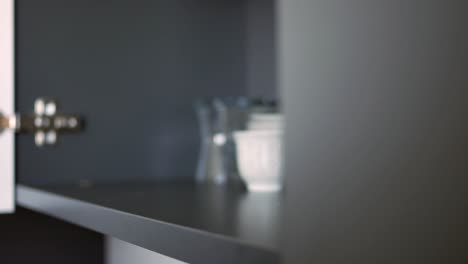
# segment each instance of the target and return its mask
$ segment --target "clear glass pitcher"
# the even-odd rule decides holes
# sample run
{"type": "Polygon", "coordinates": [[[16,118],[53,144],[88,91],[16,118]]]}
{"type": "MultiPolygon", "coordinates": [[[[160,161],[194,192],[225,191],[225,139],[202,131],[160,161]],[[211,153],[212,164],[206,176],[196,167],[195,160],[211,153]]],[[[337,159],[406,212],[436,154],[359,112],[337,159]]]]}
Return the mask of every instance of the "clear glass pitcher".
{"type": "Polygon", "coordinates": [[[224,184],[228,182],[240,182],[236,158],[236,148],[233,136],[233,132],[239,130],[244,130],[247,122],[248,117],[251,112],[261,112],[270,111],[276,107],[274,101],[267,101],[242,97],[221,97],[217,98],[209,98],[198,100],[195,105],[196,110],[199,123],[201,140],[200,154],[196,174],[196,178],[197,182],[205,183],[224,184]]]}

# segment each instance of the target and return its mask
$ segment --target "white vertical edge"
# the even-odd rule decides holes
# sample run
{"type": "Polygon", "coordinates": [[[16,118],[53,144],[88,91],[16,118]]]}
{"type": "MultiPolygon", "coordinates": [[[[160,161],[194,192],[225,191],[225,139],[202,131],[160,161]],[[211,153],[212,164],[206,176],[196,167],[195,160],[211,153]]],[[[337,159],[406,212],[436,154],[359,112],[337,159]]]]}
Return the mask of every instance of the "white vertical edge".
{"type": "MultiPolygon", "coordinates": [[[[14,111],[14,0],[0,0],[0,110],[5,114],[12,114],[14,111]]],[[[14,133],[7,132],[0,135],[0,213],[9,213],[13,212],[15,208],[14,189],[14,133]]]]}

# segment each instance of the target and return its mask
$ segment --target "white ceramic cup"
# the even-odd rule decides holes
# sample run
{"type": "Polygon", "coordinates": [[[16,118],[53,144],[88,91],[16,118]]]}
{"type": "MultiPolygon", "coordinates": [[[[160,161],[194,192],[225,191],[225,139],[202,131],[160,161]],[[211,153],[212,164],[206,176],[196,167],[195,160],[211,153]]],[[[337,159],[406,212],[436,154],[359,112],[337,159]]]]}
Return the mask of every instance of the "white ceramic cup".
{"type": "Polygon", "coordinates": [[[278,113],[254,113],[256,114],[251,114],[248,122],[247,125],[248,130],[259,130],[282,129],[283,127],[283,115],[278,113]]]}
{"type": "Polygon", "coordinates": [[[244,131],[239,131],[234,133],[237,150],[237,158],[238,166],[241,176],[245,182],[249,191],[258,192],[279,191],[282,187],[282,159],[281,155],[282,151],[282,136],[283,134],[281,130],[248,130],[244,131]]]}

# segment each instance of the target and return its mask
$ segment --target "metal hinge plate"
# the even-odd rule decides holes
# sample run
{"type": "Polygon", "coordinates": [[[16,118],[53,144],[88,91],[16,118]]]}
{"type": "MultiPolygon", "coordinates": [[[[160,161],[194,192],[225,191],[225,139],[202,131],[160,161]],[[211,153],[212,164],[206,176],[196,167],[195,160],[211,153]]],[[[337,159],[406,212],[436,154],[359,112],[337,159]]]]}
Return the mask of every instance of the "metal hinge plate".
{"type": "Polygon", "coordinates": [[[54,100],[45,98],[39,98],[35,101],[33,114],[16,114],[9,116],[4,115],[0,112],[0,133],[6,130],[10,130],[19,133],[34,133],[35,143],[38,147],[54,145],[58,142],[58,135],[64,133],[75,133],[83,130],[83,120],[80,116],[74,115],[57,114],[58,109],[57,104],[54,100]]]}

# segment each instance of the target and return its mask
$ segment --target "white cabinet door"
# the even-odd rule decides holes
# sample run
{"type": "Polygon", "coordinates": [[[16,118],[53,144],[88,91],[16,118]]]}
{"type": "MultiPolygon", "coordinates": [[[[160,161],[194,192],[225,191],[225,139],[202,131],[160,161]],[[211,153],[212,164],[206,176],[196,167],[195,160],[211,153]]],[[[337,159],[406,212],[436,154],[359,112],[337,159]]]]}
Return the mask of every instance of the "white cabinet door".
{"type": "MultiPolygon", "coordinates": [[[[0,111],[6,114],[10,114],[14,112],[14,25],[14,0],[1,0],[0,3],[0,111]]],[[[15,203],[14,198],[14,134],[10,132],[0,133],[0,213],[4,213],[13,212],[15,203]]]]}

